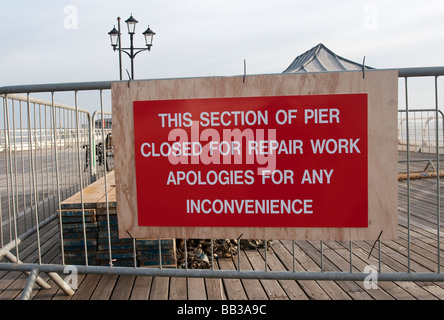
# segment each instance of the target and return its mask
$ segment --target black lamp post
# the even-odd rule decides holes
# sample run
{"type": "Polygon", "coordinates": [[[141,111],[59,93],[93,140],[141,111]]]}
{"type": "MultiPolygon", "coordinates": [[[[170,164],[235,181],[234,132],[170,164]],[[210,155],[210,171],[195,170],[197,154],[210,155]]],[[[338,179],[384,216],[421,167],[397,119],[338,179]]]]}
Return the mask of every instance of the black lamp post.
{"type": "Polygon", "coordinates": [[[114,51],[119,50],[119,62],[120,76],[120,80],[122,80],[122,71],[121,56],[121,52],[125,52],[131,60],[131,79],[134,80],[134,59],[139,52],[146,51],[150,51],[155,33],[148,27],[143,33],[145,40],[146,48],[135,48],[133,44],[133,37],[135,33],[135,28],[138,21],[131,15],[126,21],[130,38],[130,48],[122,48],[121,45],[120,20],[120,17],[117,18],[118,22],[118,31],[115,27],[108,33],[110,37],[112,47],[114,51]]]}

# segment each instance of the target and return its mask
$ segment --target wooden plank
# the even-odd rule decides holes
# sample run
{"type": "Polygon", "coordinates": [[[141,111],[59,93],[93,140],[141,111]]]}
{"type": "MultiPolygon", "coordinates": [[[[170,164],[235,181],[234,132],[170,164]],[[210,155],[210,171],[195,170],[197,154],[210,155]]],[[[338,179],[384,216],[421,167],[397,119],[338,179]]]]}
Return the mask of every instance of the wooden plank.
{"type": "Polygon", "coordinates": [[[429,292],[438,299],[440,300],[444,300],[444,289],[441,287],[435,284],[431,284],[423,287],[425,290],[429,292]]]}
{"type": "MultiPolygon", "coordinates": [[[[313,247],[313,242],[305,241],[298,241],[297,244],[300,249],[307,255],[311,258],[302,265],[306,268],[311,271],[316,270],[321,264],[321,255],[317,248],[313,247]]],[[[350,298],[348,294],[345,289],[340,286],[337,282],[329,281],[319,281],[318,283],[322,288],[333,300],[338,299],[344,300],[350,298]]],[[[325,258],[323,262],[324,267],[324,271],[329,270],[333,270],[336,268],[325,258]]],[[[360,299],[370,299],[369,295],[363,292],[360,299]]]]}
{"type": "Polygon", "coordinates": [[[169,300],[187,300],[187,278],[181,277],[172,277],[170,281],[169,300]]]}
{"type": "Polygon", "coordinates": [[[188,300],[206,300],[207,298],[205,284],[205,282],[203,278],[187,278],[187,290],[188,300]]]}
{"type": "Polygon", "coordinates": [[[421,287],[417,284],[413,282],[408,282],[398,281],[397,284],[401,287],[408,292],[418,300],[437,300],[437,298],[432,294],[428,291],[421,287]]]}
{"type": "Polygon", "coordinates": [[[10,283],[7,288],[4,289],[0,294],[0,300],[10,300],[19,299],[21,293],[27,282],[28,277],[24,274],[21,272],[14,272],[15,274],[8,275],[6,278],[8,279],[10,283]]]}
{"type": "Polygon", "coordinates": [[[82,282],[82,286],[80,286],[78,290],[76,290],[74,296],[73,294],[72,300],[90,300],[90,299],[102,276],[103,275],[93,274],[89,274],[88,273],[82,282]]]}
{"type": "MultiPolygon", "coordinates": [[[[269,299],[267,295],[259,280],[255,279],[241,279],[243,286],[249,300],[264,300],[269,299]]],[[[241,270],[254,270],[244,250],[240,250],[240,258],[241,270]]],[[[237,269],[239,269],[237,259],[234,259],[234,263],[237,269]]]]}
{"type": "Polygon", "coordinates": [[[207,293],[207,296],[208,300],[226,300],[226,296],[224,292],[224,288],[223,283],[221,279],[214,279],[210,278],[212,279],[206,279],[204,280],[207,293]]]}
{"type": "Polygon", "coordinates": [[[166,277],[153,277],[150,294],[149,300],[168,300],[169,284],[170,278],[166,277]]]}
{"type": "MultiPolygon", "coordinates": [[[[204,281],[208,300],[225,300],[227,299],[225,293],[223,283],[221,279],[206,278],[204,281]]],[[[214,259],[214,268],[215,270],[219,269],[219,265],[216,259],[214,259]]]]}
{"type": "Polygon", "coordinates": [[[136,276],[130,275],[120,275],[118,279],[111,296],[109,300],[127,300],[130,298],[131,292],[134,282],[136,276]]]}
{"type": "MultiPolygon", "coordinates": [[[[310,263],[310,259],[299,247],[295,245],[295,257],[291,254],[292,248],[291,241],[280,241],[273,244],[272,248],[274,252],[278,254],[280,259],[283,263],[287,270],[293,270],[293,259],[295,264],[295,271],[306,271],[305,267],[307,263],[310,263]]],[[[298,283],[309,298],[313,300],[331,300],[330,296],[329,296],[319,284],[319,283],[313,280],[307,280],[305,281],[298,281],[298,283]]]]}
{"type": "Polygon", "coordinates": [[[126,83],[112,83],[113,99],[113,118],[117,119],[113,124],[113,142],[115,151],[116,185],[116,195],[119,220],[119,232],[121,237],[128,237],[127,231],[135,238],[163,237],[180,238],[236,238],[242,233],[244,238],[275,239],[340,240],[376,240],[383,229],[381,240],[394,239],[397,235],[397,97],[398,76],[395,71],[372,71],[367,73],[364,80],[360,72],[250,76],[244,84],[241,77],[220,77],[142,81],[132,82],[129,87],[126,83]],[[369,176],[369,228],[274,228],[170,227],[139,227],[137,223],[137,193],[135,179],[136,175],[134,166],[127,165],[134,162],[134,144],[133,101],[173,99],[217,98],[230,97],[292,95],[350,93],[364,93],[369,93],[368,110],[369,141],[368,146],[369,160],[368,164],[369,176]]]}
{"type": "Polygon", "coordinates": [[[152,279],[152,277],[148,276],[137,276],[135,280],[132,292],[131,293],[130,300],[148,300],[150,294],[152,279]]]}
{"type": "MultiPolygon", "coordinates": [[[[300,286],[297,281],[291,280],[278,280],[279,283],[283,289],[290,300],[307,300],[308,297],[300,286]]],[[[268,266],[271,271],[288,271],[283,264],[280,259],[274,251],[270,251],[267,255],[267,262],[268,266]]]]}
{"type": "Polygon", "coordinates": [[[110,192],[109,191],[115,183],[114,171],[107,174],[107,189],[105,190],[105,186],[104,177],[91,184],[67,199],[62,201],[61,205],[62,209],[81,208],[82,200],[83,198],[84,208],[95,208],[98,201],[104,197],[106,191],[110,192]]]}
{"type": "MultiPolygon", "coordinates": [[[[288,298],[284,291],[277,280],[260,280],[260,282],[264,288],[267,295],[270,300],[287,300],[288,298]]],[[[265,270],[265,262],[257,250],[246,250],[245,252],[254,270],[265,270]]]]}
{"type": "MultiPolygon", "coordinates": [[[[241,281],[238,279],[222,279],[224,286],[226,294],[228,300],[248,300],[247,294],[246,294],[241,281]]],[[[220,258],[222,259],[217,259],[217,261],[221,270],[236,270],[232,259],[228,258],[220,258]]]]}
{"type": "Polygon", "coordinates": [[[118,276],[116,275],[103,275],[97,285],[91,297],[91,300],[109,300],[113,291],[115,285],[118,278],[118,276]]]}

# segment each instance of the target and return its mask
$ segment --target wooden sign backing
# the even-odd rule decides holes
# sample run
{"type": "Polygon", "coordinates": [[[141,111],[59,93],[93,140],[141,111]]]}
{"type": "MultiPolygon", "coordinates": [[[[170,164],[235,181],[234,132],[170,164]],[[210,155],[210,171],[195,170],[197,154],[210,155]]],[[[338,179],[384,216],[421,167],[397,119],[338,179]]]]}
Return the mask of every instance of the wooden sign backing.
{"type": "MultiPolygon", "coordinates": [[[[124,238],[202,238],[213,239],[224,238],[231,239],[239,237],[253,239],[330,240],[346,241],[353,240],[385,240],[397,238],[398,212],[397,147],[397,108],[398,76],[396,71],[375,71],[365,71],[365,78],[361,72],[262,75],[248,76],[244,80],[242,76],[169,79],[112,83],[113,140],[119,237],[124,238]],[[305,95],[340,94],[352,93],[368,93],[368,227],[362,228],[247,227],[176,227],[138,226],[137,196],[135,162],[133,101],[243,97],[305,95]]],[[[332,214],[340,214],[340,203],[331,203],[332,214]]],[[[353,179],[352,171],[349,179],[353,179]]]]}

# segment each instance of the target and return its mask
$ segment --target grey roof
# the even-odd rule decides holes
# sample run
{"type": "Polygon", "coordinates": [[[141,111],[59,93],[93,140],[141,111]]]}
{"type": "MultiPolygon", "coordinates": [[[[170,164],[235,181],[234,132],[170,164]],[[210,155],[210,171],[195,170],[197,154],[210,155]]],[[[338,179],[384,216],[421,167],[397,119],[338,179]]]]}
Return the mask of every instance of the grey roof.
{"type": "MultiPolygon", "coordinates": [[[[339,71],[362,70],[363,65],[361,63],[357,63],[337,55],[322,44],[318,44],[318,45],[297,57],[294,60],[287,69],[282,72],[285,73],[295,73],[316,72],[335,71],[339,71]]],[[[364,66],[365,70],[372,69],[372,67],[364,66]]]]}

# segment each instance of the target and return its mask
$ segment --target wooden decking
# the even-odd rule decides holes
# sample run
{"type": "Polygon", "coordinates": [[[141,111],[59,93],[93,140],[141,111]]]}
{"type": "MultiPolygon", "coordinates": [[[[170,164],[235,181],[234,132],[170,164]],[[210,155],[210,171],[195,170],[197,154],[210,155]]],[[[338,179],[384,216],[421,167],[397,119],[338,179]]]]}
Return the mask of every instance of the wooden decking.
{"type": "MultiPolygon", "coordinates": [[[[444,300],[444,282],[378,282],[378,289],[365,289],[364,283],[356,281],[325,281],[261,280],[178,278],[142,276],[116,276],[91,274],[78,276],[78,288],[73,296],[69,297],[54,284],[45,273],[40,275],[51,285],[51,289],[41,289],[36,285],[30,298],[37,300],[226,300],[400,300],[408,299],[429,300],[444,300]]],[[[383,241],[381,247],[381,266],[383,272],[407,272],[409,263],[407,257],[410,251],[410,272],[437,272],[436,179],[410,179],[410,234],[407,229],[407,180],[399,180],[399,238],[393,241],[383,241]],[[410,249],[407,243],[410,237],[410,249]]],[[[323,254],[322,263],[324,271],[350,271],[350,242],[342,242],[328,241],[323,243],[323,254]]],[[[317,241],[295,241],[295,270],[320,271],[321,259],[321,243],[317,241]]],[[[40,230],[42,254],[42,263],[61,263],[59,226],[56,220],[40,230]]],[[[269,270],[293,270],[292,241],[276,241],[268,248],[267,257],[269,270]]],[[[19,298],[28,278],[25,274],[18,272],[10,272],[0,271],[0,300],[11,300],[19,298]]],[[[369,258],[373,242],[356,241],[352,243],[352,268],[354,272],[363,271],[368,264],[378,266],[378,247],[377,243],[369,258]]],[[[264,248],[258,249],[241,249],[240,260],[242,270],[264,270],[264,248]]],[[[21,244],[20,259],[25,262],[38,262],[35,235],[21,244]]],[[[215,259],[215,269],[237,269],[238,256],[232,258],[215,259]]],[[[440,244],[442,258],[444,245],[443,236],[441,231],[440,244]]],[[[441,273],[444,268],[444,259],[441,260],[441,273]]],[[[441,213],[441,225],[444,218],[441,213]]]]}

